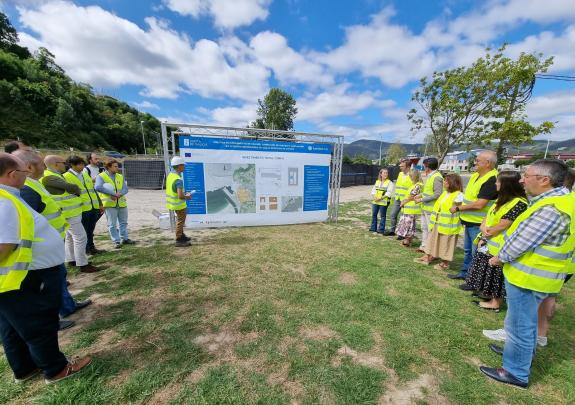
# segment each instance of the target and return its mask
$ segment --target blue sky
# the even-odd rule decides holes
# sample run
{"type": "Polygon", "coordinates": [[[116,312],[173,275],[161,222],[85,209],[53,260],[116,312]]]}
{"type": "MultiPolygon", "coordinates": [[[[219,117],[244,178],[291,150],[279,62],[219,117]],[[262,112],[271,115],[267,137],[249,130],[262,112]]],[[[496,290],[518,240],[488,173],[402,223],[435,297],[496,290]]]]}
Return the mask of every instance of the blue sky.
{"type": "MultiPolygon", "coordinates": [[[[76,0],[0,0],[0,7],[19,31],[21,43],[33,50],[43,45],[55,54],[56,60],[74,80],[90,84],[99,93],[109,94],[159,118],[180,122],[243,127],[256,117],[257,99],[263,97],[271,87],[282,87],[296,98],[299,111],[295,124],[295,130],[343,134],[348,142],[359,139],[381,139],[406,143],[421,142],[425,133],[412,134],[405,115],[411,106],[410,98],[419,78],[440,70],[469,64],[484,53],[486,47],[494,48],[509,42],[508,55],[513,57],[522,52],[541,52],[556,59],[550,73],[575,76],[575,6],[572,0],[450,0],[356,1],[298,0],[76,0]]],[[[549,139],[555,140],[575,138],[575,82],[538,80],[526,113],[534,124],[549,119],[557,124],[549,139]]]]}

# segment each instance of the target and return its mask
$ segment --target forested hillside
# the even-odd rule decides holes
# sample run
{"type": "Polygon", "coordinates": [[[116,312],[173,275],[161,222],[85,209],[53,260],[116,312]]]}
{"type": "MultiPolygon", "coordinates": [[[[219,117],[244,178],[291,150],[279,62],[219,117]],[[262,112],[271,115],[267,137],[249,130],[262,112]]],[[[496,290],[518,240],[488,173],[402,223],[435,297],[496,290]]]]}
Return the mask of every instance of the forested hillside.
{"type": "Polygon", "coordinates": [[[49,50],[41,48],[32,55],[27,48],[19,46],[17,32],[4,14],[0,13],[0,140],[19,138],[37,147],[54,148],[66,148],[73,147],[81,150],[108,149],[131,153],[143,153],[141,120],[148,148],[154,148],[156,144],[156,135],[160,130],[160,122],[149,113],[142,113],[123,102],[108,96],[96,95],[89,85],[81,83],[75,83],[55,61],[49,50]]]}

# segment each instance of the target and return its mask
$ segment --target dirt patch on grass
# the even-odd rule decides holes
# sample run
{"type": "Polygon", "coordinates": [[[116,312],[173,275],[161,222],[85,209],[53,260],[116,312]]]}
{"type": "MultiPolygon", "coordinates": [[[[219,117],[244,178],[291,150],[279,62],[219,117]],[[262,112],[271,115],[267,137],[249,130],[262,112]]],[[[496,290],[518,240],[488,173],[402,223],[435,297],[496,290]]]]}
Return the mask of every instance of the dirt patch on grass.
{"type": "Polygon", "coordinates": [[[337,336],[337,333],[326,326],[320,325],[321,326],[309,327],[304,327],[300,328],[300,335],[307,339],[316,340],[324,340],[333,338],[337,336]]]}
{"type": "Polygon", "coordinates": [[[336,366],[336,367],[340,365],[343,358],[346,357],[350,358],[354,363],[364,366],[380,370],[387,370],[384,360],[381,356],[366,352],[358,352],[352,349],[347,346],[344,346],[337,350],[337,355],[332,360],[332,365],[336,366]]]}
{"type": "Polygon", "coordinates": [[[167,404],[180,392],[183,387],[182,383],[171,383],[154,393],[154,395],[145,403],[154,404],[167,404]]]}
{"type": "Polygon", "coordinates": [[[354,285],[357,283],[357,279],[356,275],[352,273],[345,272],[339,275],[338,281],[340,284],[347,285],[354,285]]]}
{"type": "Polygon", "coordinates": [[[465,356],[464,359],[466,362],[474,366],[478,367],[484,365],[484,361],[483,363],[479,358],[471,356],[465,356]]]}
{"type": "Polygon", "coordinates": [[[411,381],[404,385],[388,384],[388,391],[377,401],[381,405],[408,405],[416,403],[416,401],[424,401],[431,404],[449,404],[448,399],[438,393],[438,382],[435,377],[429,374],[422,374],[416,379],[411,381]]]}

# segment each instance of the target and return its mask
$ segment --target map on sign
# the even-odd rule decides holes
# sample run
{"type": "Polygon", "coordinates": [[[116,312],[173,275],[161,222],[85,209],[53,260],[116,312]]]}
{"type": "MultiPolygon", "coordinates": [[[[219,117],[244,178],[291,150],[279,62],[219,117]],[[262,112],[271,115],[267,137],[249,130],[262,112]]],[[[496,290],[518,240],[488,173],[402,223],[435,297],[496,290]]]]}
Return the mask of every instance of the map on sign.
{"type": "Polygon", "coordinates": [[[256,197],[255,164],[208,163],[205,163],[205,181],[207,209],[207,214],[222,213],[230,213],[235,214],[256,212],[256,197]]]}

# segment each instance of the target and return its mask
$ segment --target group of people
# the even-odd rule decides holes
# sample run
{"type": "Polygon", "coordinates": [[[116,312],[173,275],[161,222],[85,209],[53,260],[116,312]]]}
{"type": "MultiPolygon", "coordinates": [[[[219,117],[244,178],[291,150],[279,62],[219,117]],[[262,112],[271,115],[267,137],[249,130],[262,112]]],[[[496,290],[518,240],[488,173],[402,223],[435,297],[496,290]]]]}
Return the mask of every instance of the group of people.
{"type": "Polygon", "coordinates": [[[128,238],[126,194],[128,190],[116,160],[107,160],[104,171],[100,168],[98,155],[94,153],[87,154],[86,161],[80,156],[72,156],[66,160],[56,155],[42,156],[23,142],[14,141],[5,145],[5,152],[0,154],[0,222],[4,223],[0,237],[0,330],[4,351],[17,383],[21,383],[43,373],[46,383],[51,384],[65,379],[81,370],[92,362],[89,357],[69,360],[60,351],[58,343],[58,331],[73,326],[74,322],[65,318],[92,303],[89,299],[81,301],[75,300],[68,291],[67,267],[76,266],[83,273],[93,273],[102,270],[89,262],[88,257],[101,253],[94,243],[94,230],[100,217],[105,214],[111,239],[116,249],[135,242],[128,238]]]}
{"type": "Polygon", "coordinates": [[[395,236],[408,248],[415,237],[417,217],[421,223],[421,243],[416,250],[424,254],[413,261],[429,266],[434,260],[440,259],[434,268],[438,270],[449,270],[459,238],[463,234],[464,259],[461,269],[456,274],[446,274],[450,278],[464,281],[458,288],[470,292],[478,299],[473,301],[480,309],[498,312],[506,301],[507,311],[503,329],[482,331],[490,339],[506,342],[504,348],[494,344],[488,345],[491,350],[503,356],[503,366],[499,368],[479,367],[483,373],[494,380],[523,388],[527,388],[532,360],[537,345],[545,347],[550,322],[555,309],[555,297],[575,271],[575,194],[572,190],[575,174],[562,161],[551,159],[538,160],[529,165],[522,175],[515,171],[496,171],[497,157],[493,151],[482,151],[475,160],[476,170],[464,188],[461,176],[453,172],[443,176],[438,170],[438,160],[434,157],[423,160],[425,182],[421,181],[420,173],[412,169],[410,160],[401,160],[400,172],[395,182],[390,181],[387,169],[382,169],[372,190],[372,220],[370,230],[386,236],[395,236]],[[391,227],[385,230],[386,212],[390,205],[391,227]]]}

